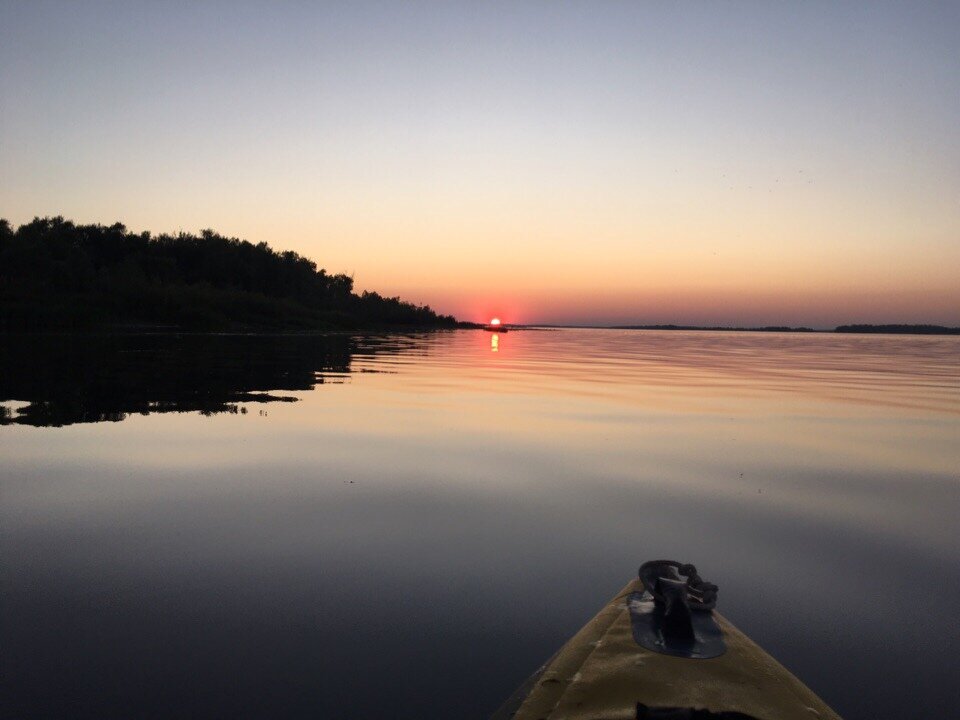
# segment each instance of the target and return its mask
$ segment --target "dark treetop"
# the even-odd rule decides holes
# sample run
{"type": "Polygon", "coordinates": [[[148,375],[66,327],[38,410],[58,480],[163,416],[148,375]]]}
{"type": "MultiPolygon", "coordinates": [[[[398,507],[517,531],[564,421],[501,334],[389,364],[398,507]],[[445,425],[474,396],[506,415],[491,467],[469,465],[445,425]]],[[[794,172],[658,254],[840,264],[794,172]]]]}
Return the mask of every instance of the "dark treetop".
{"type": "Polygon", "coordinates": [[[277,252],[263,242],[256,244],[204,230],[199,234],[134,234],[121,225],[79,225],[59,217],[37,219],[14,230],[6,220],[0,220],[0,331],[27,331],[41,329],[131,328],[160,327],[196,330],[309,330],[417,327],[451,328],[462,325],[452,316],[438,315],[429,308],[371,292],[353,293],[353,278],[343,274],[329,275],[312,261],[292,251],[277,252]]]}

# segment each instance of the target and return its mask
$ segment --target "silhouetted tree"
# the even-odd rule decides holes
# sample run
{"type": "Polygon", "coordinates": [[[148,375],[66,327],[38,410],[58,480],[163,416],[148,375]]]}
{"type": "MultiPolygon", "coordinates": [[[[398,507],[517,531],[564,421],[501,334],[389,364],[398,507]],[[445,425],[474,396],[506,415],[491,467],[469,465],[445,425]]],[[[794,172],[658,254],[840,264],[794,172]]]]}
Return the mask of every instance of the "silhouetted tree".
{"type": "Polygon", "coordinates": [[[353,291],[353,278],[343,274],[329,274],[314,262],[292,251],[276,252],[263,242],[257,244],[222,236],[209,228],[196,235],[182,232],[174,235],[129,232],[124,225],[77,225],[60,217],[36,218],[14,230],[5,219],[0,224],[0,330],[128,324],[173,325],[190,329],[261,328],[312,329],[400,326],[456,327],[455,318],[438,315],[428,308],[366,292],[358,296],[353,291]]]}

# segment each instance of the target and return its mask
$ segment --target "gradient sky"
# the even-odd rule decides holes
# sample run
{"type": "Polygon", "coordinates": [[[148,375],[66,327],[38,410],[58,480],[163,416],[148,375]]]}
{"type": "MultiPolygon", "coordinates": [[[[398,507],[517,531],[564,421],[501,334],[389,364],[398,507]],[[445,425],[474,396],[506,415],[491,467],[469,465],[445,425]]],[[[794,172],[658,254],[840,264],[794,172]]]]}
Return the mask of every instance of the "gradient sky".
{"type": "Polygon", "coordinates": [[[331,272],[352,272],[358,289],[377,289],[471,320],[498,314],[513,322],[795,324],[824,327],[846,322],[960,322],[960,3],[599,2],[417,3],[62,2],[0,0],[0,214],[16,225],[46,214],[158,232],[207,228],[307,255],[331,272]]]}

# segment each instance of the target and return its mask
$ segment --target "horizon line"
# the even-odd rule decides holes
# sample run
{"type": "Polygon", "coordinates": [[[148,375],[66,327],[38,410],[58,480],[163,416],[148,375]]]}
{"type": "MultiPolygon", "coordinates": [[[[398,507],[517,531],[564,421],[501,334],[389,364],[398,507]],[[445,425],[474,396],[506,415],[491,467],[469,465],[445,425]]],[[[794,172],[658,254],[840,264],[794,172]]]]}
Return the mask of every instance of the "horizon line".
{"type": "Polygon", "coordinates": [[[830,327],[818,327],[775,325],[739,326],[673,324],[628,324],[504,323],[504,327],[519,329],[527,328],[570,329],[650,330],[679,331],[777,332],[809,333],[890,334],[925,334],[956,334],[960,334],[960,327],[929,323],[845,323],[830,327]]]}

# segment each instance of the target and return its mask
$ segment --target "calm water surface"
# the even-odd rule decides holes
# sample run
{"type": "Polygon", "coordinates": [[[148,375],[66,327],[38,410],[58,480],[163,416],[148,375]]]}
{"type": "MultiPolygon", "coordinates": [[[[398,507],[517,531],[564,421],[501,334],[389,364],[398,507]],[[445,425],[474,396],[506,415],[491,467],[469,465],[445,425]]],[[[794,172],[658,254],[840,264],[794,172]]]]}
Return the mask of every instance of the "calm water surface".
{"type": "Polygon", "coordinates": [[[960,621],[960,338],[566,330],[490,334],[473,331],[409,336],[308,338],[149,336],[93,340],[6,338],[0,350],[0,648],[4,715],[17,717],[252,716],[350,718],[483,718],[632,576],[641,560],[664,557],[690,561],[721,588],[719,609],[850,719],[950,716],[960,704],[957,679],[960,621]]]}

